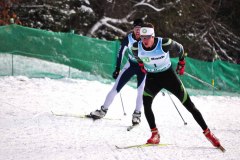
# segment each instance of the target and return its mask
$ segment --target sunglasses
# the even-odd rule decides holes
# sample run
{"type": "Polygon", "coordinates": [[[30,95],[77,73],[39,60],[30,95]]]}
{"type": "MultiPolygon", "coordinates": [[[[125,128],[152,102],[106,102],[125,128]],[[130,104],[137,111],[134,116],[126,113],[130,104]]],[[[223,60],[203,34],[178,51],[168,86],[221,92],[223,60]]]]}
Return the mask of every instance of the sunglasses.
{"type": "Polygon", "coordinates": [[[140,36],[141,40],[147,40],[151,38],[153,36],[149,35],[145,36],[147,35],[143,36],[140,36]]]}

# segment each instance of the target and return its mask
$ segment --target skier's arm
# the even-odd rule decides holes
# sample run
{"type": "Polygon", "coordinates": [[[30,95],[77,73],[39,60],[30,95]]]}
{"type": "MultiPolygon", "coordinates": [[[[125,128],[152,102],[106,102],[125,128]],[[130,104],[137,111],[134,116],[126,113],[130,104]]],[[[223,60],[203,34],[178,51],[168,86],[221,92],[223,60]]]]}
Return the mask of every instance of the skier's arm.
{"type": "Polygon", "coordinates": [[[139,66],[140,67],[142,72],[146,74],[146,70],[144,68],[144,64],[142,60],[138,57],[138,42],[135,42],[132,47],[131,49],[133,54],[137,61],[139,66]]]}
{"type": "Polygon", "coordinates": [[[170,54],[173,53],[177,53],[179,57],[179,61],[177,65],[176,71],[179,75],[183,75],[185,70],[185,59],[184,61],[185,56],[183,46],[179,43],[170,39],[166,38],[162,40],[162,43],[163,49],[166,53],[168,50],[170,54]]]}
{"type": "Polygon", "coordinates": [[[133,43],[133,45],[131,49],[133,54],[136,59],[138,63],[144,63],[142,61],[138,56],[138,42],[134,42],[136,43],[133,43]]]}
{"type": "Polygon", "coordinates": [[[128,46],[128,37],[126,36],[121,43],[121,44],[120,48],[118,52],[116,61],[115,70],[120,70],[121,65],[122,61],[123,58],[126,50],[128,46]]]}
{"type": "Polygon", "coordinates": [[[128,46],[128,37],[125,37],[121,43],[121,45],[117,55],[116,63],[114,73],[113,71],[112,76],[114,79],[118,79],[117,78],[120,72],[120,69],[123,57],[124,57],[124,54],[128,46]]]}
{"type": "Polygon", "coordinates": [[[169,54],[176,53],[177,53],[179,57],[179,61],[180,61],[184,60],[185,56],[183,46],[179,43],[169,38],[163,38],[162,43],[162,47],[165,52],[169,51],[171,53],[169,54]]]}

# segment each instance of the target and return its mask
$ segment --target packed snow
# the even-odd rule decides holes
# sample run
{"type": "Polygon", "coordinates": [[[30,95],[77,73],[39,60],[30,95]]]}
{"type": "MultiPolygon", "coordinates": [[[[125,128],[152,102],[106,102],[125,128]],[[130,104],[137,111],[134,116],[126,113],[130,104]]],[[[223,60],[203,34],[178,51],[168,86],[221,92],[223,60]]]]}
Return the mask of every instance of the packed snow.
{"type": "Polygon", "coordinates": [[[160,132],[161,139],[161,143],[170,144],[166,146],[124,149],[117,149],[114,145],[125,146],[146,143],[151,134],[142,109],[142,120],[141,125],[127,132],[127,126],[131,125],[132,112],[134,111],[137,92],[136,89],[126,85],[121,92],[123,105],[122,106],[120,95],[117,95],[109,109],[105,119],[98,120],[94,121],[90,119],[74,117],[90,113],[92,111],[100,108],[104,101],[113,84],[106,84],[96,81],[91,81],[80,79],[62,79],[56,80],[47,78],[37,79],[20,76],[12,77],[0,77],[0,103],[1,107],[0,118],[0,159],[5,160],[102,160],[197,160],[240,160],[240,97],[220,96],[192,96],[192,100],[201,112],[209,127],[220,140],[227,152],[224,153],[214,148],[211,144],[204,136],[201,129],[190,114],[172,94],[171,96],[187,124],[184,124],[169,96],[166,91],[164,96],[161,92],[155,99],[153,105],[157,126],[160,132]],[[53,114],[62,114],[66,116],[57,116],[53,114]],[[127,114],[123,115],[123,108],[127,114]]]}

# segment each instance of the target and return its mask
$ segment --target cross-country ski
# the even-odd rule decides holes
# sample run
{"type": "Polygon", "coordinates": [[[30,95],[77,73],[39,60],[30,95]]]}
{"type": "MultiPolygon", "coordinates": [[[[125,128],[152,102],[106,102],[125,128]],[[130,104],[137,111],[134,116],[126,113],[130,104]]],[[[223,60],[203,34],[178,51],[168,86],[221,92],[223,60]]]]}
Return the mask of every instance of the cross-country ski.
{"type": "Polygon", "coordinates": [[[127,131],[129,131],[138,126],[140,125],[138,124],[134,124],[132,125],[127,127],[127,131]]]}
{"type": "MultiPolygon", "coordinates": [[[[58,113],[51,111],[51,112],[54,116],[67,117],[82,118],[87,118],[95,120],[99,120],[98,119],[93,117],[89,114],[85,114],[84,116],[84,114],[80,114],[68,113],[58,113]]],[[[115,118],[117,119],[113,118],[105,117],[102,119],[111,120],[122,120],[119,118],[120,119],[115,118]]]]}
{"type": "Polygon", "coordinates": [[[118,149],[122,149],[137,148],[152,147],[156,147],[156,146],[160,147],[163,146],[167,146],[171,144],[137,144],[139,145],[134,145],[124,146],[120,146],[116,145],[114,146],[118,149]]]}

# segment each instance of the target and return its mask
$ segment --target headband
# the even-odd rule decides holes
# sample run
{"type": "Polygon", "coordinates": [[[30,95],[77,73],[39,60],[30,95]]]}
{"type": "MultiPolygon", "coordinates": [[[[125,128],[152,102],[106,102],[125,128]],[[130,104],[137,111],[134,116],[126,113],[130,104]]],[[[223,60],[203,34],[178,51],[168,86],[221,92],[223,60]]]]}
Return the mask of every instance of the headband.
{"type": "Polygon", "coordinates": [[[155,28],[146,27],[142,27],[140,30],[140,35],[143,36],[155,36],[154,29],[155,28]]]}

